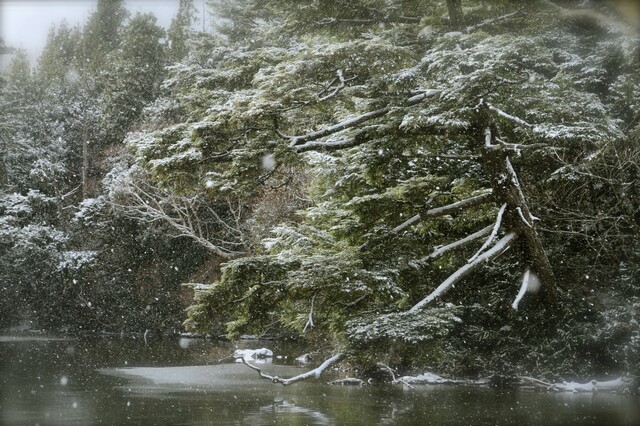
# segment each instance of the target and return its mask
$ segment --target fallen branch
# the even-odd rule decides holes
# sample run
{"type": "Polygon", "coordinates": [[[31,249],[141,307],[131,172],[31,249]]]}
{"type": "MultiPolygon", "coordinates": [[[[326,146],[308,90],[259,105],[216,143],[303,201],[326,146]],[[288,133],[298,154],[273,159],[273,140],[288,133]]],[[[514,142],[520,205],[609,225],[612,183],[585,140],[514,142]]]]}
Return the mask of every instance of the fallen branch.
{"type": "Polygon", "coordinates": [[[329,385],[333,385],[352,386],[361,386],[365,384],[365,382],[361,379],[350,377],[347,378],[334,380],[335,381],[328,382],[329,385]]]}
{"type": "Polygon", "coordinates": [[[620,392],[629,393],[632,391],[633,379],[620,377],[621,378],[607,381],[602,381],[592,380],[586,383],[570,382],[563,381],[562,383],[555,383],[551,386],[550,390],[576,393],[581,392],[620,392]]]}
{"type": "Polygon", "coordinates": [[[417,311],[436,298],[442,295],[451,287],[458,282],[484,262],[493,259],[499,255],[510,246],[510,244],[516,237],[516,233],[509,233],[500,240],[489,250],[485,252],[474,260],[473,262],[465,264],[451,275],[430,294],[411,308],[408,312],[412,313],[417,311]]]}
{"type": "Polygon", "coordinates": [[[342,361],[346,356],[340,353],[323,362],[321,365],[314,369],[296,376],[289,378],[281,378],[277,376],[273,376],[262,372],[261,368],[258,367],[247,362],[244,357],[233,357],[237,360],[241,360],[244,364],[258,373],[261,378],[270,380],[274,383],[279,383],[285,386],[311,378],[319,378],[324,371],[332,365],[342,361]]]}

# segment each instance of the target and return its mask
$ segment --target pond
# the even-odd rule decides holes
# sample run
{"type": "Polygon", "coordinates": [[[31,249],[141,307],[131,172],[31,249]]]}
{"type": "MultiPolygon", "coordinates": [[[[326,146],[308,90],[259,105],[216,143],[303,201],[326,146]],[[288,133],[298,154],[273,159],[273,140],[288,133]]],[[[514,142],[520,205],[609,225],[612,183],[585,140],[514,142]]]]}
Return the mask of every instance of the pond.
{"type": "MultiPolygon", "coordinates": [[[[472,424],[607,425],[640,424],[640,401],[634,396],[603,394],[550,394],[522,391],[499,391],[487,388],[452,386],[417,386],[413,389],[389,385],[354,387],[325,385],[326,380],[301,382],[288,387],[272,384],[243,365],[222,359],[232,354],[234,345],[197,339],[167,339],[148,340],[125,338],[101,339],[76,339],[23,336],[0,336],[0,425],[128,425],[255,425],[268,424],[291,425],[367,425],[384,424],[405,425],[472,424]]],[[[263,365],[265,371],[283,376],[293,376],[309,368],[293,364],[293,358],[300,354],[295,347],[261,342],[242,342],[243,347],[270,346],[276,356],[271,363],[263,365]]]]}

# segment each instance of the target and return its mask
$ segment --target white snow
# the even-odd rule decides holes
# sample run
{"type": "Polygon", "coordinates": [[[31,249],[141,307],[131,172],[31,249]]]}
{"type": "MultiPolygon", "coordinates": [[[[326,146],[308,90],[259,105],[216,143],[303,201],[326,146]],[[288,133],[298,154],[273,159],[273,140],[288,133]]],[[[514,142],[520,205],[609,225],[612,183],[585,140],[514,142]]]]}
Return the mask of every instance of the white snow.
{"type": "MultiPolygon", "coordinates": [[[[257,362],[268,362],[267,359],[273,357],[273,352],[266,348],[262,348],[258,349],[235,349],[233,356],[236,358],[242,358],[246,361],[257,362]]],[[[236,362],[242,362],[242,359],[236,359],[236,362]]]]}

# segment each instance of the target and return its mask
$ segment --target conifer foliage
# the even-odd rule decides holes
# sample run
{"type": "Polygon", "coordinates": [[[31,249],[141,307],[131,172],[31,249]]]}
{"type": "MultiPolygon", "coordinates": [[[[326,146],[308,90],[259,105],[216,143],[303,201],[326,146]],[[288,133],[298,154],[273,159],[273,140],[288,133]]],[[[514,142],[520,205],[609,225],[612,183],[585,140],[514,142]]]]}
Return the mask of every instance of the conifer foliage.
{"type": "MultiPolygon", "coordinates": [[[[447,363],[442,347],[463,340],[482,347],[482,332],[499,345],[497,357],[520,346],[511,341],[542,345],[552,339],[554,326],[576,316],[566,305],[584,294],[583,278],[594,273],[581,268],[585,259],[598,254],[577,250],[585,241],[628,242],[638,203],[609,217],[599,214],[588,181],[601,174],[592,170],[631,136],[623,118],[614,112],[615,85],[629,78],[638,67],[636,39],[623,29],[603,28],[610,22],[578,22],[568,9],[549,2],[496,2],[478,8],[464,2],[360,1],[296,2],[296,7],[281,1],[211,2],[223,19],[223,39],[210,39],[173,70],[165,85],[172,103],[189,112],[178,124],[130,137],[129,147],[158,183],[178,191],[208,190],[212,197],[233,196],[251,205],[270,187],[283,188],[303,174],[305,199],[299,210],[271,228],[271,234],[255,241],[245,257],[225,263],[219,281],[199,287],[196,302],[190,309],[187,326],[200,331],[225,330],[233,335],[270,332],[337,338],[346,348],[409,344],[417,345],[447,335],[446,343],[431,342],[427,353],[440,354],[434,362],[447,363]],[[582,206],[562,202],[570,186],[582,206]],[[491,323],[478,321],[493,315],[491,323]]],[[[621,192],[621,175],[608,183],[621,192]]],[[[247,227],[255,220],[247,213],[247,227]]],[[[536,360],[523,361],[528,369],[536,360]]]]}
{"type": "MultiPolygon", "coordinates": [[[[37,75],[46,87],[69,93],[68,108],[58,112],[65,129],[44,126],[62,142],[40,143],[56,178],[19,188],[10,173],[27,173],[37,154],[21,151],[20,138],[3,139],[4,182],[10,181],[0,207],[8,227],[35,221],[31,204],[74,211],[73,218],[59,224],[70,236],[92,235],[88,246],[49,231],[50,250],[83,252],[74,265],[84,272],[96,257],[107,262],[84,273],[104,279],[123,262],[137,267],[138,279],[161,259],[179,258],[186,270],[172,279],[190,282],[196,294],[183,325],[190,331],[235,337],[246,334],[294,337],[342,352],[356,364],[430,365],[441,371],[467,374],[559,371],[581,373],[637,368],[640,328],[638,324],[639,228],[640,46],[638,34],[606,2],[593,6],[577,2],[530,1],[306,0],[208,0],[217,28],[212,34],[196,32],[194,2],[184,0],[166,35],[150,15],[127,16],[120,2],[103,2],[82,32],[62,26],[49,40],[60,48],[45,51],[37,75]],[[137,237],[125,247],[137,250],[135,262],[122,252],[97,250],[104,241],[112,244],[129,232],[137,237]],[[77,79],[56,60],[75,51],[77,79]],[[82,185],[83,200],[61,201],[76,185],[82,185]]],[[[24,83],[9,71],[1,102],[24,83]]]]}

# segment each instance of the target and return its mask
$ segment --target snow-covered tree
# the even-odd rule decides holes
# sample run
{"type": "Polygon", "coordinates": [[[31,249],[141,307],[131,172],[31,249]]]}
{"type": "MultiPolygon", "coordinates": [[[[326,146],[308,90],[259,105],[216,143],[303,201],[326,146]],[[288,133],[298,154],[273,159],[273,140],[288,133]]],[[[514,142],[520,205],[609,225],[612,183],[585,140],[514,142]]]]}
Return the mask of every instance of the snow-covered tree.
{"type": "Polygon", "coordinates": [[[178,61],[185,57],[188,53],[189,49],[188,45],[190,40],[193,36],[194,31],[192,27],[196,19],[196,11],[193,0],[180,0],[177,14],[172,20],[169,28],[167,31],[167,36],[169,44],[168,54],[171,61],[178,61]]]}
{"type": "Polygon", "coordinates": [[[101,129],[104,135],[101,142],[108,145],[122,141],[126,133],[141,114],[145,105],[155,99],[159,93],[159,85],[162,80],[165,63],[165,56],[164,47],[160,41],[165,35],[164,30],[156,24],[157,19],[151,14],[136,14],[124,28],[121,35],[121,45],[109,55],[109,63],[104,72],[104,89],[100,96],[99,103],[102,114],[102,120],[101,129]]]}
{"type": "MultiPolygon", "coordinates": [[[[486,327],[491,331],[513,326],[510,338],[538,340],[567,313],[563,305],[582,294],[581,271],[573,268],[579,254],[562,246],[600,237],[598,229],[610,222],[602,214],[586,214],[596,227],[580,234],[577,221],[563,222],[588,208],[562,202],[564,196],[586,199],[598,194],[585,185],[584,170],[598,167],[625,139],[625,128],[614,110],[610,89],[636,71],[634,37],[609,21],[588,20],[550,2],[490,2],[474,7],[466,2],[365,1],[297,2],[295,8],[285,1],[212,1],[223,20],[224,39],[201,39],[200,49],[170,71],[164,113],[182,111],[170,124],[133,136],[129,142],[135,157],[161,187],[184,193],[208,189],[215,196],[257,197],[269,183],[284,184],[303,169],[310,177],[305,186],[309,207],[272,228],[272,235],[253,246],[253,255],[226,263],[220,280],[199,293],[187,325],[203,330],[224,322],[231,333],[262,332],[274,327],[301,334],[313,331],[340,336],[351,345],[391,342],[415,345],[452,331],[479,342],[479,318],[496,317],[486,327]]],[[[632,224],[635,205],[611,219],[632,224]]]]}

